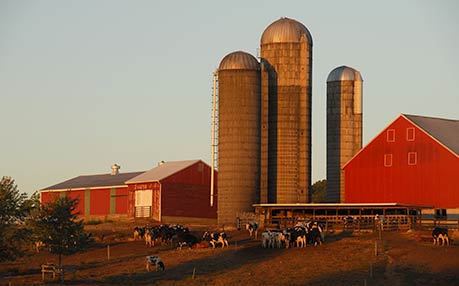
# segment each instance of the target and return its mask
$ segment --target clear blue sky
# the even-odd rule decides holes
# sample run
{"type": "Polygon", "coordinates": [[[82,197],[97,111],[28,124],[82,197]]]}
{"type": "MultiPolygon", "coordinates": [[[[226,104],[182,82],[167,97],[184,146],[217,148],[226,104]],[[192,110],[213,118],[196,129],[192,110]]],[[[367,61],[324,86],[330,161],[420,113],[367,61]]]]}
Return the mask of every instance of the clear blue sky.
{"type": "Polygon", "coordinates": [[[238,1],[30,1],[0,0],[0,176],[8,175],[15,179],[20,191],[30,193],[79,175],[108,173],[113,162],[121,165],[121,172],[149,170],[160,161],[202,159],[210,164],[212,74],[223,57],[230,52],[241,50],[257,55],[261,34],[268,25],[282,17],[293,18],[303,23],[311,32],[313,39],[313,182],[325,178],[326,144],[326,78],[330,71],[339,65],[348,65],[360,71],[364,79],[364,146],[401,113],[459,119],[459,1],[238,1]]]}

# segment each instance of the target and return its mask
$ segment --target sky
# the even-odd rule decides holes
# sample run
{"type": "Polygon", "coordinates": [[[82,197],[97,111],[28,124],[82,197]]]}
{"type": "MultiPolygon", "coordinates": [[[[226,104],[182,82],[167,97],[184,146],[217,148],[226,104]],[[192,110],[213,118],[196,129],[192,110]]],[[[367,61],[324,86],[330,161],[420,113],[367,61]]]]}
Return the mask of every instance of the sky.
{"type": "Polygon", "coordinates": [[[21,192],[31,193],[80,175],[109,173],[113,164],[119,164],[122,172],[150,170],[161,161],[201,159],[211,165],[211,121],[213,73],[225,55],[240,50],[259,56],[260,37],[268,25],[282,17],[296,19],[307,27],[313,37],[312,140],[312,182],[326,178],[326,77],[335,68],[345,64],[360,71],[363,78],[363,141],[364,147],[401,113],[459,120],[459,1],[398,0],[376,1],[270,1],[198,1],[92,1],[42,0],[30,1],[0,0],[0,176],[12,176],[21,192]]]}

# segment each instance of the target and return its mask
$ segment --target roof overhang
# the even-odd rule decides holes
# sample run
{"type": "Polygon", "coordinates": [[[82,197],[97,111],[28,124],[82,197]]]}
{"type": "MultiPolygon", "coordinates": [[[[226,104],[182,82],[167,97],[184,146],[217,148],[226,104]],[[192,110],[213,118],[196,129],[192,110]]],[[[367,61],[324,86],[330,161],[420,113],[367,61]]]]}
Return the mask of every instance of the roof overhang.
{"type": "Polygon", "coordinates": [[[390,203],[309,203],[311,204],[305,203],[295,203],[293,204],[253,204],[253,207],[257,208],[286,208],[309,209],[325,209],[348,208],[353,208],[357,209],[366,208],[395,208],[430,209],[434,208],[434,206],[420,205],[412,204],[390,203]]]}
{"type": "Polygon", "coordinates": [[[77,191],[91,189],[91,190],[102,189],[121,188],[127,188],[127,185],[117,185],[113,186],[108,186],[90,187],[81,187],[75,188],[57,189],[45,189],[39,191],[41,192],[56,192],[73,191],[77,191]]]}

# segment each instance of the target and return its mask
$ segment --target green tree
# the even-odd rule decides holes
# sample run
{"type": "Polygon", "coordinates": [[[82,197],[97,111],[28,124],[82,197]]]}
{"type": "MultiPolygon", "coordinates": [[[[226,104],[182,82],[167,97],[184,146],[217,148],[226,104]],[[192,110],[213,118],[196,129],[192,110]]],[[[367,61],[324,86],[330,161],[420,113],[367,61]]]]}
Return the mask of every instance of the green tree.
{"type": "Polygon", "coordinates": [[[88,247],[91,240],[90,235],[84,232],[83,220],[78,220],[75,210],[78,203],[78,199],[72,199],[66,196],[60,197],[56,196],[54,201],[41,205],[38,212],[29,220],[34,233],[48,248],[51,253],[58,254],[59,260],[59,267],[62,267],[62,255],[68,255],[83,251],[88,247]]]}
{"type": "Polygon", "coordinates": [[[326,202],[326,185],[327,181],[324,179],[322,180],[320,180],[314,183],[311,188],[311,197],[312,203],[321,203],[326,202]]]}
{"type": "Polygon", "coordinates": [[[11,261],[24,254],[24,242],[27,237],[27,231],[23,226],[24,220],[29,210],[29,206],[26,204],[27,196],[25,193],[20,193],[14,180],[10,177],[4,176],[0,181],[0,261],[11,261]]]}

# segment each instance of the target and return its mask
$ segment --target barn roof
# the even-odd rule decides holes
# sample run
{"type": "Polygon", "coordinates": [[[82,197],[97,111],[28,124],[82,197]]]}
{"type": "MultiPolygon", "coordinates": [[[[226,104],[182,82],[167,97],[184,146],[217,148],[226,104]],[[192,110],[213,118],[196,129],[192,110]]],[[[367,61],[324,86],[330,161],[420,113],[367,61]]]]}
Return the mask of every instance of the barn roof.
{"type": "Polygon", "coordinates": [[[198,162],[203,162],[200,160],[188,160],[184,161],[176,161],[162,162],[156,167],[126,181],[126,184],[133,183],[149,182],[154,181],[159,181],[168,177],[198,162]]]}
{"type": "Polygon", "coordinates": [[[73,178],[49,187],[42,189],[42,191],[63,190],[73,189],[92,188],[108,187],[119,186],[125,185],[125,181],[126,181],[143,173],[144,172],[131,172],[127,173],[121,173],[114,175],[108,174],[88,175],[84,175],[73,178]]]}
{"type": "Polygon", "coordinates": [[[423,130],[438,141],[457,155],[459,155],[459,120],[454,120],[421,116],[403,114],[404,117],[423,130]]]}

